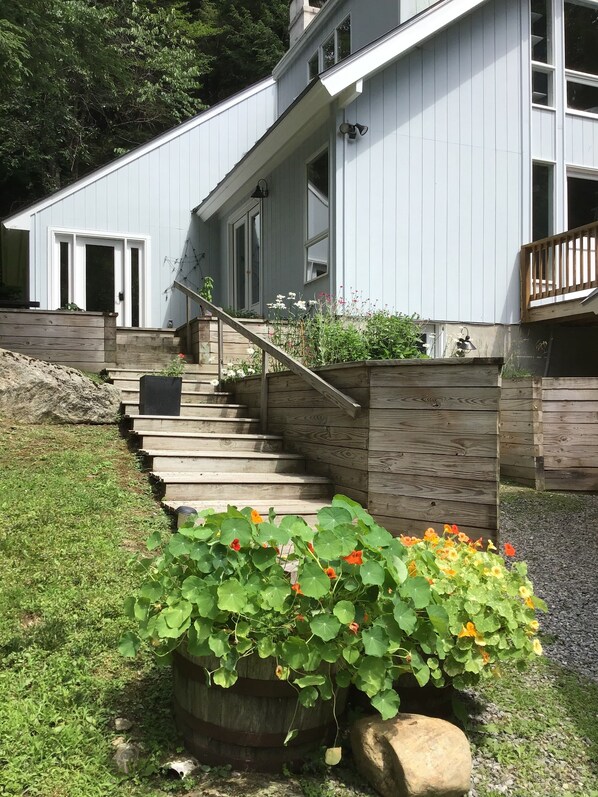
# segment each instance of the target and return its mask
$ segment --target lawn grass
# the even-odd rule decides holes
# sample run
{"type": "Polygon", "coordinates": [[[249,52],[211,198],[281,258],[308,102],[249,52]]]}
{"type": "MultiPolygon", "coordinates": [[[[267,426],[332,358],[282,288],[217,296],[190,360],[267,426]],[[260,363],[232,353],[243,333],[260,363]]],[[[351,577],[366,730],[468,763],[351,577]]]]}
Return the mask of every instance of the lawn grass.
{"type": "MultiPolygon", "coordinates": [[[[180,744],[170,714],[170,675],[143,653],[133,662],[121,658],[115,649],[119,638],[128,625],[121,606],[136,582],[129,559],[154,529],[167,529],[168,521],[153,499],[146,480],[115,427],[20,426],[0,421],[0,740],[0,795],[39,797],[160,797],[193,789],[193,795],[234,795],[239,786],[232,776],[206,772],[205,782],[182,784],[164,778],[158,767],[180,744]],[[119,775],[113,764],[114,719],[122,716],[135,723],[127,735],[144,746],[139,771],[131,776],[119,775]]],[[[475,753],[476,797],[598,797],[598,719],[598,685],[543,661],[524,674],[512,674],[467,696],[467,730],[475,753]]],[[[339,797],[372,794],[349,769],[328,771],[317,768],[287,785],[309,797],[339,797]]],[[[278,785],[266,778],[251,794],[286,795],[284,779],[278,785]]]]}

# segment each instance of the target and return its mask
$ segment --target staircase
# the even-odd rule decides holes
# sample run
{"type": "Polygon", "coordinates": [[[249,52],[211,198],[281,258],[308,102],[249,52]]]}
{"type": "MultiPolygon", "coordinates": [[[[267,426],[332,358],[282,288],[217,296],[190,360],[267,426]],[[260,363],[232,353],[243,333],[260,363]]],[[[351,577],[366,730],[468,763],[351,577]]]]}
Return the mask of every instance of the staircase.
{"type": "Polygon", "coordinates": [[[174,511],[182,504],[198,511],[207,508],[223,511],[229,505],[254,508],[265,516],[272,506],[278,515],[301,515],[309,523],[314,522],[318,510],[330,501],[333,486],[327,478],[306,474],[303,456],[283,451],[282,437],[260,433],[260,420],[252,416],[247,407],[232,403],[230,394],[217,390],[216,366],[187,364],[183,378],[181,416],[152,416],[139,414],[139,377],[152,371],[131,368],[110,369],[109,376],[114,385],[120,388],[125,415],[129,422],[131,435],[138,441],[139,450],[152,477],[157,483],[164,507],[174,511]]]}

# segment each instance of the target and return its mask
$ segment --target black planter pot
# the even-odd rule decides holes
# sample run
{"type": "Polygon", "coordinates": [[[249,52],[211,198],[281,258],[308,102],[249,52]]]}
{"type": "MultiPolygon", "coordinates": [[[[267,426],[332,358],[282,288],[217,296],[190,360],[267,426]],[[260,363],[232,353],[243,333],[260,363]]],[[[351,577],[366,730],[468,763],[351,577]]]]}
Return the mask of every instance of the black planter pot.
{"type": "Polygon", "coordinates": [[[141,377],[140,382],[139,411],[140,415],[161,415],[180,416],[180,411],[182,384],[182,377],[155,375],[146,375],[141,377]]]}

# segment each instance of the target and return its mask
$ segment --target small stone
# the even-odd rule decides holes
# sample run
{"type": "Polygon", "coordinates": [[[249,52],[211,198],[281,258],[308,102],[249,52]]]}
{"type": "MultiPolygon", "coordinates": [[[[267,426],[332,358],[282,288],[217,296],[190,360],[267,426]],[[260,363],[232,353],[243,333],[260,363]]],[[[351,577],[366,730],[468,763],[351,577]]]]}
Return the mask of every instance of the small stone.
{"type": "Polygon", "coordinates": [[[390,720],[383,721],[377,716],[363,718],[354,723],[351,730],[351,742],[357,769],[383,797],[463,797],[471,788],[472,760],[468,740],[460,729],[445,720],[414,714],[403,713],[390,720]]]}
{"type": "Polygon", "coordinates": [[[131,729],[134,723],[126,718],[118,717],[114,721],[114,726],[117,731],[126,731],[131,729]]]}
{"type": "Polygon", "coordinates": [[[114,759],[116,767],[119,771],[125,774],[129,774],[134,771],[139,760],[141,750],[137,744],[125,741],[121,736],[111,742],[116,748],[114,759]]]}

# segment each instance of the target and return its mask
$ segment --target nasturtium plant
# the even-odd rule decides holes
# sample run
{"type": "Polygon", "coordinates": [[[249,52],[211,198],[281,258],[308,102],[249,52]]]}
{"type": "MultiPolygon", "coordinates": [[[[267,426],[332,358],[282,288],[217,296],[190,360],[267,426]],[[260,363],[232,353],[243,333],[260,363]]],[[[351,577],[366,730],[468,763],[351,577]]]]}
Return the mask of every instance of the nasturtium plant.
{"type": "Polygon", "coordinates": [[[512,563],[516,550],[507,542],[504,560],[491,542],[473,541],[455,526],[445,526],[440,534],[430,528],[420,537],[390,535],[357,503],[339,494],[319,514],[314,528],[298,517],[284,517],[278,524],[273,511],[267,520],[252,508],[228,507],[226,512],[203,511],[166,540],[152,535],[149,545],[155,556],[138,560],[143,579],[135,595],[126,601],[126,613],[137,625],[121,639],[120,649],[124,656],[135,656],[142,643],[149,643],[157,656],[164,660],[181,644],[191,656],[217,658],[220,665],[209,673],[213,682],[225,688],[237,682],[237,661],[252,654],[272,661],[272,673],[293,683],[304,706],[332,698],[335,689],[353,684],[365,693],[384,719],[394,717],[401,703],[394,687],[401,676],[409,673],[420,684],[467,686],[499,673],[501,663],[512,661],[519,665],[542,652],[534,611],[547,608],[534,594],[524,562],[512,563]]]}

